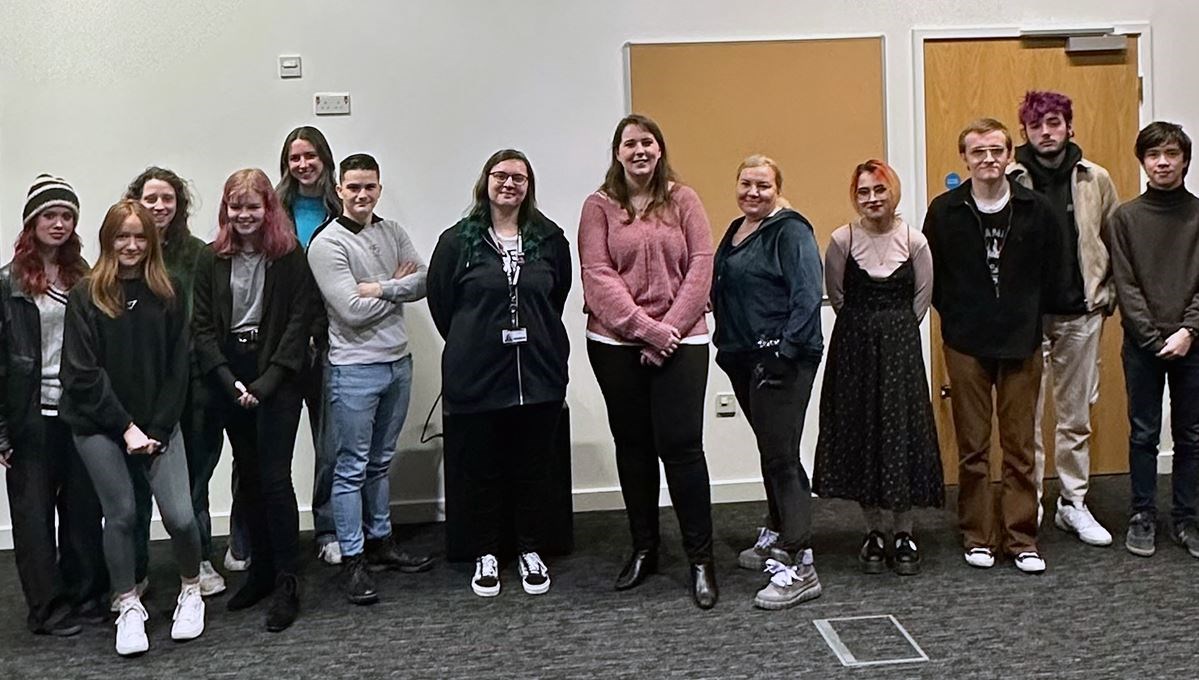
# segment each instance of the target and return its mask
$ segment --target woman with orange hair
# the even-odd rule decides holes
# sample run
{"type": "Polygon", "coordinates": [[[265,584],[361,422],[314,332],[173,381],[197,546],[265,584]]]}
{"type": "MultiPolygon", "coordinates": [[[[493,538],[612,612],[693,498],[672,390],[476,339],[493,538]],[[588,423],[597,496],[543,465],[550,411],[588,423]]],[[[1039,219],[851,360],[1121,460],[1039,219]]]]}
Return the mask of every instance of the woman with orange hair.
{"type": "Polygon", "coordinates": [[[104,518],[103,542],[112,588],[117,595],[116,650],[121,655],[141,654],[149,648],[144,623],[148,616],[135,585],[135,493],[131,476],[145,474],[173,546],[182,582],[170,634],[177,641],[196,639],[204,630],[204,606],[199,585],[200,539],[191,502],[187,465],[179,424],[186,394],[189,356],[186,314],[177,287],[163,264],[160,239],[151,214],[138,202],[127,198],[110,207],[100,228],[100,255],[92,272],[72,289],[67,303],[62,356],[60,416],[72,429],[74,442],[97,492],[104,518]]]}
{"type": "Polygon", "coordinates": [[[256,168],[235,171],[226,182],[218,214],[219,230],[216,240],[205,249],[197,265],[192,326],[200,371],[208,377],[214,400],[207,428],[223,427],[228,435],[239,472],[238,500],[245,512],[253,557],[246,582],[227,604],[229,611],[245,609],[275,593],[266,617],[267,631],[284,631],[295,619],[299,610],[298,508],[290,472],[302,400],[298,376],[307,358],[309,328],[315,284],[288,217],[266,175],[256,168]]]}
{"type": "Polygon", "coordinates": [[[865,573],[881,573],[889,562],[899,575],[918,574],[921,560],[914,539],[910,510],[914,507],[941,507],[944,501],[941,465],[918,329],[930,305],[932,293],[932,259],[925,236],[911,229],[896,213],[901,187],[894,170],[883,161],[869,160],[853,169],[849,195],[859,217],[834,231],[825,259],[826,291],[837,316],[831,339],[820,404],[820,422],[813,490],[820,496],[853,499],[862,506],[868,532],[858,558],[865,573]],[[881,511],[890,509],[894,516],[892,550],[885,536],[881,511]]]}

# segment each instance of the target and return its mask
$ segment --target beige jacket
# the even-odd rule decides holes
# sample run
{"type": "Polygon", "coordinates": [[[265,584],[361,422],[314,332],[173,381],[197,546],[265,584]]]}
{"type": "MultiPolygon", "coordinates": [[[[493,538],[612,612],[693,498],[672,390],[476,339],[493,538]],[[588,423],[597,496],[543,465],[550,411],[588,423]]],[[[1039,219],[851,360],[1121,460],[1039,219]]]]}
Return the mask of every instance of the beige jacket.
{"type": "MultiPolygon", "coordinates": [[[[1109,221],[1119,203],[1113,181],[1105,168],[1082,158],[1072,171],[1072,193],[1074,208],[1074,217],[1078,232],[1078,253],[1087,304],[1090,311],[1102,311],[1105,315],[1114,312],[1116,301],[1115,289],[1111,276],[1109,253],[1102,237],[1108,226],[1109,221]]],[[[1006,174],[1027,188],[1033,189],[1032,177],[1021,163],[1012,163],[1007,169],[1006,174]]]]}

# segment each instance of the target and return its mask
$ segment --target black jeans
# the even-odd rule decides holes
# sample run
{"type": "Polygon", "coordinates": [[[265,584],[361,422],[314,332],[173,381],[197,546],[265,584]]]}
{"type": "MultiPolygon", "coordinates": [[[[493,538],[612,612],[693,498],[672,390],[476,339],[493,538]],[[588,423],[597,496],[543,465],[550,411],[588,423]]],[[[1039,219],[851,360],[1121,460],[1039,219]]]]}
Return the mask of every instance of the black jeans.
{"type": "Polygon", "coordinates": [[[1153,352],[1140,348],[1126,336],[1122,348],[1130,424],[1129,457],[1132,498],[1131,511],[1135,513],[1144,511],[1156,515],[1157,454],[1160,441],[1163,391],[1167,381],[1170,389],[1171,429],[1173,440],[1173,504],[1171,515],[1176,526],[1196,522],[1196,495],[1199,484],[1199,347],[1193,347],[1187,356],[1172,360],[1159,359],[1153,352]]]}
{"type": "Polygon", "coordinates": [[[452,422],[462,443],[464,477],[472,504],[468,512],[474,530],[476,555],[498,555],[509,526],[514,526],[517,550],[522,553],[539,551],[543,541],[551,458],[562,401],[557,401],[469,414],[454,414],[452,422]]]}
{"type": "MultiPolygon", "coordinates": [[[[250,577],[273,581],[277,573],[296,575],[299,570],[299,524],[297,502],[291,475],[291,467],[302,402],[298,380],[291,376],[281,382],[275,393],[250,410],[241,407],[214,381],[208,385],[214,396],[212,407],[209,411],[213,420],[205,424],[205,428],[222,428],[227,432],[238,472],[235,493],[249,537],[251,559],[250,577]]],[[[226,356],[232,373],[247,386],[257,378],[257,354],[255,346],[232,343],[226,356]]]]}
{"type": "Polygon", "coordinates": [[[6,474],[16,566],[28,608],[27,625],[32,632],[68,614],[72,608],[105,599],[109,586],[108,573],[104,562],[100,505],[91,481],[76,450],[68,426],[57,417],[37,415],[42,421],[43,441],[20,439],[13,442],[12,466],[6,474]],[[56,534],[55,527],[55,510],[60,518],[56,534]]]}
{"type": "Polygon", "coordinates": [[[810,547],[812,506],[810,481],[802,466],[800,445],[805,417],[818,365],[814,361],[777,362],[779,371],[770,375],[771,384],[764,384],[754,370],[762,364],[759,352],[733,353],[717,353],[716,362],[729,377],[736,397],[756,436],[769,511],[768,528],[781,534],[778,547],[792,554],[810,547]]]}
{"type": "Polygon", "coordinates": [[[617,468],[635,550],[656,550],[659,542],[658,501],[660,486],[659,457],[665,470],[669,492],[681,529],[684,549],[692,564],[712,560],[711,494],[702,437],[709,350],[707,345],[681,345],[661,368],[640,364],[640,347],[609,345],[589,340],[587,344],[589,358],[606,403],[609,424],[615,443],[617,468]]]}

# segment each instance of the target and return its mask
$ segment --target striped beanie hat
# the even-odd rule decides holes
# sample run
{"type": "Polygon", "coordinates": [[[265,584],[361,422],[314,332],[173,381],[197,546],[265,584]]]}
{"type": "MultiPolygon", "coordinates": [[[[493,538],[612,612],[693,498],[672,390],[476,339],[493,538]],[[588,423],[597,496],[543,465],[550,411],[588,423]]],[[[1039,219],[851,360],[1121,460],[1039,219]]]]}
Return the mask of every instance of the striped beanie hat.
{"type": "Polygon", "coordinates": [[[23,212],[23,226],[28,227],[39,213],[51,207],[65,207],[72,211],[77,222],[79,218],[79,200],[73,188],[62,178],[43,173],[36,178],[29,190],[23,212]]]}

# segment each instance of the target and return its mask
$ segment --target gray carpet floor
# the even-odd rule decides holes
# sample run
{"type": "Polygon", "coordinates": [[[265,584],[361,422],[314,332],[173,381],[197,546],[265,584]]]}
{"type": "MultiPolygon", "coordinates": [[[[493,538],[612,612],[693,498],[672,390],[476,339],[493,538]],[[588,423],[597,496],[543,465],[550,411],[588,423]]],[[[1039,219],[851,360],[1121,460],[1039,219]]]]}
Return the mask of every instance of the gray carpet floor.
{"type": "MultiPolygon", "coordinates": [[[[623,512],[577,514],[575,554],[550,561],[554,588],[545,596],[533,597],[522,592],[513,566],[507,567],[502,595],[492,599],[477,598],[468,587],[472,566],[443,563],[421,575],[382,574],[378,582],[383,601],[371,607],[354,607],[341,598],[336,569],[312,562],[307,568],[301,618],[292,629],[277,635],[263,631],[264,604],[247,612],[227,613],[223,595],[208,600],[207,630],[200,639],[179,645],[168,638],[177,584],[167,543],[152,545],[152,589],[147,599],[151,651],[137,659],[121,659],[114,654],[112,625],[93,626],[70,640],[31,636],[23,627],[25,612],[11,552],[0,553],[0,678],[152,677],[425,678],[571,677],[716,678],[808,677],[813,678],[1196,678],[1199,564],[1159,532],[1158,554],[1150,559],[1133,557],[1122,548],[1128,480],[1120,476],[1095,479],[1090,501],[1095,514],[1117,537],[1113,548],[1092,548],[1053,528],[1049,509],[1040,542],[1049,567],[1043,576],[1022,575],[1007,560],[984,572],[963,564],[951,511],[920,511],[916,531],[925,561],[923,574],[911,577],[860,574],[855,556],[862,537],[860,513],[852,503],[819,500],[816,504],[815,562],[825,591],[821,598],[780,613],[754,610],[750,598],[764,582],[763,575],[736,568],[736,552],[753,541],[763,503],[723,505],[714,508],[721,601],[710,613],[695,609],[687,594],[688,576],[671,510],[663,509],[662,571],[636,590],[618,594],[610,587],[626,553],[627,533],[623,512]],[[812,622],[817,619],[893,614],[929,656],[927,663],[843,668],[812,622]]],[[[842,623],[839,630],[859,660],[908,651],[874,621],[842,623]]],[[[441,525],[397,527],[397,535],[411,548],[440,552],[443,538],[441,525]]],[[[1161,477],[1161,508],[1168,509],[1169,477],[1161,477]]],[[[947,508],[953,508],[956,490],[950,489],[947,508]]],[[[315,554],[306,536],[305,552],[315,554]]]]}

